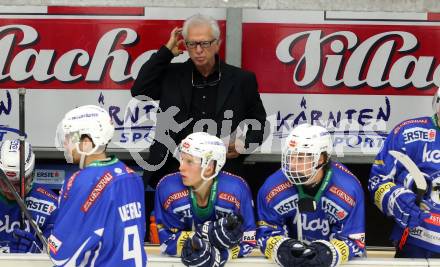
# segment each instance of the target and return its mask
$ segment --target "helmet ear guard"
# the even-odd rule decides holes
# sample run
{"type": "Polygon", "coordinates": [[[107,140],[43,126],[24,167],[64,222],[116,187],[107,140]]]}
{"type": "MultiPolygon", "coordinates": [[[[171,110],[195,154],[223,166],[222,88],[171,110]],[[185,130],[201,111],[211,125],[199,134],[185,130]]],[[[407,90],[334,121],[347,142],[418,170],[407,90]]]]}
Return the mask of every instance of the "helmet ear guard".
{"type": "Polygon", "coordinates": [[[205,180],[209,180],[217,176],[220,171],[223,167],[226,161],[226,148],[222,140],[217,137],[204,132],[197,132],[189,135],[183,140],[179,146],[179,154],[183,152],[193,156],[201,159],[201,177],[205,180]],[[210,166],[208,165],[212,162],[214,166],[214,171],[212,175],[208,177],[204,177],[205,170],[210,166]]]}
{"type": "Polygon", "coordinates": [[[332,141],[329,133],[324,127],[307,124],[302,124],[293,129],[286,139],[282,151],[282,157],[281,161],[282,165],[282,171],[292,184],[308,184],[313,183],[316,173],[329,161],[332,149],[332,141]],[[324,163],[319,163],[322,154],[325,158],[324,163]]]}

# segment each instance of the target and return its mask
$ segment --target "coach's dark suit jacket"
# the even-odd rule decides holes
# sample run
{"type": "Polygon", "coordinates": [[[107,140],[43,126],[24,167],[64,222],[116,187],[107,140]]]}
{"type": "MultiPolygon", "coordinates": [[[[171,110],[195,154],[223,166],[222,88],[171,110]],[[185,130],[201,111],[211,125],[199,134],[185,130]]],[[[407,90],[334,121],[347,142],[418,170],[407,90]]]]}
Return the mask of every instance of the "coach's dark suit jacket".
{"type": "MultiPolygon", "coordinates": [[[[174,106],[180,109],[179,113],[173,118],[180,124],[190,118],[190,108],[192,96],[192,73],[194,66],[190,59],[183,63],[170,63],[174,55],[163,45],[141,68],[137,78],[131,90],[132,96],[144,95],[156,100],[160,100],[159,106],[162,111],[166,111],[170,107],[174,106]]],[[[246,119],[255,119],[260,122],[261,129],[247,130],[245,144],[255,143],[261,144],[263,140],[263,134],[266,117],[266,113],[258,92],[255,74],[222,62],[220,63],[221,78],[218,89],[215,118],[209,118],[216,121],[218,131],[217,136],[220,136],[222,121],[225,120],[224,113],[227,110],[233,110],[232,125],[233,132],[241,122],[246,119]]],[[[166,153],[166,148],[162,145],[156,143],[150,149],[150,162],[158,162],[166,153]]],[[[192,129],[185,129],[179,133],[170,132],[170,135],[177,145],[179,144],[182,139],[192,132],[192,129]]],[[[161,120],[156,123],[160,124],[161,120]]]]}

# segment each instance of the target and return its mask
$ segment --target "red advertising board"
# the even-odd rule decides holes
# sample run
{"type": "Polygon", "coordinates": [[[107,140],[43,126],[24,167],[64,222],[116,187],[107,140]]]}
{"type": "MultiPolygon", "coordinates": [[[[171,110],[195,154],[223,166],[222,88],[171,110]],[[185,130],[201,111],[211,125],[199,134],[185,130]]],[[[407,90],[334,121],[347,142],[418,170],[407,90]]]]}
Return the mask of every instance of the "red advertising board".
{"type": "MultiPolygon", "coordinates": [[[[365,19],[372,14],[352,13],[350,18],[329,19],[327,12],[315,12],[243,9],[242,67],[256,73],[262,100],[271,123],[269,138],[260,148],[263,153],[279,154],[281,141],[291,129],[301,123],[321,124],[329,129],[334,136],[335,151],[360,155],[377,153],[388,131],[402,120],[431,114],[431,96],[440,84],[439,51],[436,44],[440,42],[440,22],[433,21],[438,17],[427,14],[388,14],[382,19],[365,19]],[[380,121],[382,127],[371,127],[371,120],[380,121]],[[351,129],[348,135],[343,125],[351,129]]],[[[225,9],[136,8],[35,7],[26,14],[19,10],[9,9],[10,14],[0,13],[0,89],[0,140],[12,137],[18,126],[18,103],[14,88],[27,87],[27,131],[31,142],[36,148],[53,149],[53,134],[63,114],[71,108],[86,104],[100,105],[109,111],[116,126],[116,134],[110,148],[143,149],[150,143],[153,124],[144,124],[142,119],[150,116],[154,106],[146,102],[136,102],[131,96],[129,89],[141,66],[162,45],[168,40],[172,28],[182,25],[185,18],[196,13],[211,14],[220,22],[223,42],[220,55],[225,56],[226,32],[225,9]]],[[[173,60],[184,61],[189,56],[185,53],[173,60]]]]}
{"type": "MultiPolygon", "coordinates": [[[[183,20],[171,20],[83,19],[0,19],[0,70],[0,88],[11,88],[24,87],[32,89],[42,88],[47,89],[129,89],[141,66],[151,55],[156,50],[168,40],[172,29],[177,26],[181,27],[183,20]]],[[[225,21],[219,21],[223,34],[225,29],[225,21]]],[[[220,54],[224,57],[224,48],[220,54]]]]}
{"type": "Polygon", "coordinates": [[[438,47],[440,40],[440,26],[396,25],[325,24],[245,23],[243,27],[243,67],[255,72],[259,79],[260,91],[264,93],[328,94],[396,95],[432,95],[434,91],[440,84],[440,71],[438,59],[440,55],[438,47]]]}

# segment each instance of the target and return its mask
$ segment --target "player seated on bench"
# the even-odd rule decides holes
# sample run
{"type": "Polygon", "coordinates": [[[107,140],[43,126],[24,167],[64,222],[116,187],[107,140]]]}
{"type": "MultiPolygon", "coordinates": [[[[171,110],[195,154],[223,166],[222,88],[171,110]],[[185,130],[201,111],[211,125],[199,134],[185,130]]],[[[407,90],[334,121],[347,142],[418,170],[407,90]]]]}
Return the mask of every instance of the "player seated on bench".
{"type": "Polygon", "coordinates": [[[365,225],[364,194],[360,183],[354,175],[341,163],[329,161],[332,148],[331,136],[324,127],[303,124],[294,128],[288,136],[282,150],[282,167],[268,178],[260,190],[257,197],[258,207],[257,236],[261,251],[268,258],[272,259],[281,266],[335,266],[351,259],[356,256],[363,256],[365,249],[365,225]]]}
{"type": "MultiPolygon", "coordinates": [[[[25,224],[21,226],[22,218],[22,212],[13,193],[1,178],[0,181],[0,226],[0,253],[4,252],[19,253],[41,253],[43,248],[41,241],[36,236],[35,231],[30,225],[29,221],[25,219],[25,224]]],[[[24,201],[31,216],[45,237],[48,238],[53,227],[53,223],[56,216],[57,210],[58,196],[48,188],[43,185],[33,183],[35,160],[35,156],[29,143],[25,142],[25,160],[24,164],[25,176],[25,197],[24,201]]],[[[0,147],[0,169],[4,174],[13,186],[16,192],[20,192],[20,142],[17,140],[5,140],[0,147]]]]}
{"type": "Polygon", "coordinates": [[[189,135],[182,141],[179,147],[179,157],[180,163],[179,172],[170,174],[162,178],[157,186],[155,198],[155,213],[161,247],[163,253],[174,256],[180,256],[185,266],[223,266],[229,258],[243,257],[249,254],[256,244],[255,237],[255,223],[251,192],[245,181],[240,177],[221,171],[226,159],[226,148],[221,139],[204,132],[198,132],[189,135]]]}

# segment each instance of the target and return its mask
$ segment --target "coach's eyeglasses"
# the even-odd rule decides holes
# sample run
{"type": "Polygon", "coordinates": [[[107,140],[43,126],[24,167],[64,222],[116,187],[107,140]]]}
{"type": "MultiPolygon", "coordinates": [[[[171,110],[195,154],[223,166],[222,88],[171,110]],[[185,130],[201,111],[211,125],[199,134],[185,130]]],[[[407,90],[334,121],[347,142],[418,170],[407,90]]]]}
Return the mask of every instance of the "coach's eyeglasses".
{"type": "Polygon", "coordinates": [[[199,44],[201,48],[207,48],[211,47],[211,45],[218,39],[214,39],[210,41],[198,41],[200,42],[194,41],[185,41],[186,46],[190,49],[195,49],[199,44]]]}
{"type": "Polygon", "coordinates": [[[211,87],[215,86],[220,83],[221,78],[220,61],[219,59],[218,61],[218,78],[214,80],[210,81],[208,81],[204,80],[199,83],[196,83],[200,81],[198,81],[194,82],[194,69],[192,72],[192,86],[196,88],[200,88],[211,87]]]}

